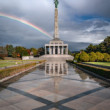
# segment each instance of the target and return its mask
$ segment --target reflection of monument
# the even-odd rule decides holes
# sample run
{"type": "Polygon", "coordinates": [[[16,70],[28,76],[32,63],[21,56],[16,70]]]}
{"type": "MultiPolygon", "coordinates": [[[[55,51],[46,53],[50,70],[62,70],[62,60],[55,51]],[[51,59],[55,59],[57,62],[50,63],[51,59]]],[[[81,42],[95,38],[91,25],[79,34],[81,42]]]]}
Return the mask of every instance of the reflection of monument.
{"type": "Polygon", "coordinates": [[[51,62],[46,62],[45,65],[45,73],[46,75],[55,76],[61,76],[69,74],[68,73],[68,66],[66,62],[65,61],[57,62],[59,61],[53,62],[49,61],[51,62]]]}
{"type": "Polygon", "coordinates": [[[41,57],[47,59],[51,57],[52,58],[56,57],[57,58],[61,58],[65,60],[73,60],[73,57],[69,55],[68,54],[68,44],[64,44],[64,42],[59,39],[58,24],[58,4],[59,4],[58,0],[54,0],[55,6],[55,17],[54,30],[55,28],[54,33],[54,39],[50,41],[50,43],[45,45],[45,55],[41,57]]]}
{"type": "MultiPolygon", "coordinates": [[[[59,87],[60,89],[59,85],[60,87],[59,83],[60,84],[62,80],[62,76],[69,74],[68,73],[68,63],[67,65],[66,61],[47,61],[45,64],[45,75],[48,76],[52,76],[52,80],[54,84],[54,102],[58,102],[57,101],[59,100],[58,92],[59,94],[59,87]]],[[[57,103],[56,104],[57,107],[57,103]]]]}

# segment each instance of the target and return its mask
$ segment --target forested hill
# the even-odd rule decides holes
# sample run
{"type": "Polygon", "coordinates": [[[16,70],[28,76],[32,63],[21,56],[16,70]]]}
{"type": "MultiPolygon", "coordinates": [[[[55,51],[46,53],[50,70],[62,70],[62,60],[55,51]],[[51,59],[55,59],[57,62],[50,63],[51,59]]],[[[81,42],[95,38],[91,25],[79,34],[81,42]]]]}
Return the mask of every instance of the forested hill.
{"type": "Polygon", "coordinates": [[[86,49],[86,51],[87,53],[94,52],[109,53],[110,55],[110,36],[106,37],[108,38],[105,38],[103,42],[98,45],[96,45],[90,44],[86,49]]]}

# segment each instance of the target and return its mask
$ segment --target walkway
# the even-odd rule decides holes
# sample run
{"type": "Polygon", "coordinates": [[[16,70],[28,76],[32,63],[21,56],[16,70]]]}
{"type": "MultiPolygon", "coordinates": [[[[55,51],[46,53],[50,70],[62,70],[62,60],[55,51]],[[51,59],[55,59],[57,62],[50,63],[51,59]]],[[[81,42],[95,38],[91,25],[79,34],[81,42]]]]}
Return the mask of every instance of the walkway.
{"type": "MultiPolygon", "coordinates": [[[[63,76],[61,75],[54,76],[53,73],[52,74],[52,76],[49,72],[49,67],[54,65],[51,62],[51,65],[47,64],[40,66],[33,70],[27,73],[25,73],[24,77],[23,75],[15,78],[14,79],[4,83],[5,84],[0,84],[0,110],[109,110],[110,106],[110,86],[106,83],[96,78],[94,78],[75,68],[74,69],[72,65],[68,65],[68,70],[67,67],[67,63],[65,69],[65,64],[63,67],[59,67],[59,71],[56,65],[55,68],[55,72],[59,72],[63,74],[63,76]],[[48,66],[48,67],[45,66],[49,65],[48,66]]],[[[51,72],[53,72],[52,68],[51,72]]]]}

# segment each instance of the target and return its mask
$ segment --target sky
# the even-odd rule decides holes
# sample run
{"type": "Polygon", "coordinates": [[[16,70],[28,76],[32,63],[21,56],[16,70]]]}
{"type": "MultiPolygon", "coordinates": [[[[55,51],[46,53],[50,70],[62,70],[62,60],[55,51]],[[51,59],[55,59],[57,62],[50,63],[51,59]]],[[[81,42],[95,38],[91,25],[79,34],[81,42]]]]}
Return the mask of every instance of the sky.
{"type": "MultiPolygon", "coordinates": [[[[69,42],[78,43],[77,47],[78,46],[81,47],[80,43],[90,44],[89,43],[97,44],[103,41],[106,37],[110,35],[110,0],[59,0],[59,4],[58,8],[59,12],[59,35],[60,39],[69,42]]],[[[0,13],[4,13],[10,15],[10,16],[14,16],[27,21],[41,28],[47,32],[52,36],[53,36],[54,32],[54,8],[55,8],[53,0],[0,0],[0,13]]],[[[15,46],[19,46],[17,45],[28,47],[28,48],[33,47],[37,48],[41,46],[45,45],[45,41],[47,42],[51,39],[38,31],[24,24],[17,21],[13,20],[3,17],[0,16],[0,45],[12,44],[15,46]]],[[[82,48],[78,48],[81,49],[83,49],[82,48]]]]}

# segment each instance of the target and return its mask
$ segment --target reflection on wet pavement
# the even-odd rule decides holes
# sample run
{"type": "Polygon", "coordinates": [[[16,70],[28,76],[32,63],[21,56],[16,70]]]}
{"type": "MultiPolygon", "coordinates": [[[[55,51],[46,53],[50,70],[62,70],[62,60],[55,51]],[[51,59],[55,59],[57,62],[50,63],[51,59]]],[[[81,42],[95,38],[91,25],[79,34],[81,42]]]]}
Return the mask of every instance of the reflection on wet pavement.
{"type": "Polygon", "coordinates": [[[64,61],[47,61],[45,64],[38,67],[37,68],[23,74],[6,82],[0,84],[0,110],[61,110],[109,110],[110,106],[110,89],[109,85],[105,82],[86,74],[78,69],[69,64],[68,64],[64,61]]]}
{"type": "Polygon", "coordinates": [[[45,63],[45,74],[47,75],[54,76],[58,76],[67,75],[68,73],[68,66],[66,62],[67,61],[59,61],[61,62],[56,61],[52,62],[53,61],[49,61],[45,63]]]}

